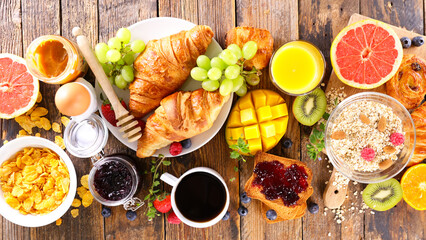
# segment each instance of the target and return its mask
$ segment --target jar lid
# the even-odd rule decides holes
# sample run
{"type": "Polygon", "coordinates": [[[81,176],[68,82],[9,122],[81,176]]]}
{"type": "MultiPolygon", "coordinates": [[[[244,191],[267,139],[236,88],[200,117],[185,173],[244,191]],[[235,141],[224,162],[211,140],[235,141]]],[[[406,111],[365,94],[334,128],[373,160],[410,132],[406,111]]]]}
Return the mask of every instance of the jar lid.
{"type": "Polygon", "coordinates": [[[103,148],[106,144],[108,137],[108,130],[106,125],[104,121],[99,116],[95,114],[91,114],[90,116],[84,119],[79,119],[77,120],[72,118],[65,130],[64,137],[64,142],[67,149],[74,156],[82,158],[86,158],[94,156],[103,150],[103,148]]]}

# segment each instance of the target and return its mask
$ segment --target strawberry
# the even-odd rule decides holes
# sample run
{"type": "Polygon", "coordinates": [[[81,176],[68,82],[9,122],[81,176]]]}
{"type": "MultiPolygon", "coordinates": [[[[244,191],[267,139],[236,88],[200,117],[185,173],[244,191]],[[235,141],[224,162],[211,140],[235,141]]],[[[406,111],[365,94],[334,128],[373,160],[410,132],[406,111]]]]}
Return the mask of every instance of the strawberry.
{"type": "Polygon", "coordinates": [[[145,121],[139,119],[137,120],[138,122],[138,126],[141,127],[142,132],[143,130],[144,129],[146,124],[145,121]]]}
{"type": "Polygon", "coordinates": [[[172,210],[171,214],[170,212],[167,219],[170,224],[180,224],[181,222],[181,221],[176,215],[172,210]]]}
{"type": "MultiPolygon", "coordinates": [[[[117,121],[116,119],[114,110],[111,105],[108,99],[104,99],[101,93],[101,98],[103,101],[101,108],[102,114],[107,121],[112,125],[116,127],[117,125],[117,121]]],[[[120,102],[125,109],[127,109],[126,102],[125,104],[124,100],[121,100],[120,102]]]]}
{"type": "Polygon", "coordinates": [[[170,211],[171,207],[171,200],[170,195],[164,196],[166,195],[162,194],[154,200],[153,204],[155,208],[158,211],[162,213],[166,213],[170,211]]]}

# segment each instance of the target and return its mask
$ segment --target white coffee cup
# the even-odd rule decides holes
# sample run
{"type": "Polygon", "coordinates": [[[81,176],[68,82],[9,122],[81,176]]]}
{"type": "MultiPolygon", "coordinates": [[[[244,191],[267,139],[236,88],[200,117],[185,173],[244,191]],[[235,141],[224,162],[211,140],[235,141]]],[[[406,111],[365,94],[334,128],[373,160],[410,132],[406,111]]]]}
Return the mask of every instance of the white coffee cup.
{"type": "Polygon", "coordinates": [[[197,228],[204,228],[209,227],[215,224],[221,220],[226,213],[228,209],[230,200],[229,197],[229,192],[226,184],[224,180],[219,173],[212,169],[204,167],[197,167],[187,171],[181,176],[178,178],[168,173],[163,173],[160,178],[164,182],[172,186],[171,199],[172,208],[174,212],[181,221],[187,225],[197,228]],[[175,196],[176,190],[179,184],[184,177],[195,172],[202,172],[207,173],[213,176],[220,181],[225,189],[226,195],[225,205],[222,210],[217,216],[210,220],[206,222],[198,222],[185,218],[178,208],[176,203],[175,196]]]}

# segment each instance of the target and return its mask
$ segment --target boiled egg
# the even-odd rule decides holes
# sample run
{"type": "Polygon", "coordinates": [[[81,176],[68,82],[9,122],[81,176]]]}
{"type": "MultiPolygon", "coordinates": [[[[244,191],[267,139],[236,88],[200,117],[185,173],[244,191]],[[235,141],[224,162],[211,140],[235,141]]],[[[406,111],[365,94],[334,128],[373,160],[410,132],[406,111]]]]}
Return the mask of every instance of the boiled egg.
{"type": "Polygon", "coordinates": [[[82,114],[90,107],[91,97],[89,92],[82,84],[75,82],[67,83],[60,87],[56,93],[55,98],[55,104],[58,109],[62,114],[70,116],[77,116],[82,114]]]}

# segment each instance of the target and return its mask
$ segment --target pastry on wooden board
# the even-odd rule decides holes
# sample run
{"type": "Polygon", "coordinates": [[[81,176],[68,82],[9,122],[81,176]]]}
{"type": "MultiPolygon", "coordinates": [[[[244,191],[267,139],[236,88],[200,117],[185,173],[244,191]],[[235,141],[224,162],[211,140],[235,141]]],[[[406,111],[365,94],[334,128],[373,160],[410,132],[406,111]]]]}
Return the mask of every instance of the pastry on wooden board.
{"type": "Polygon", "coordinates": [[[416,108],[422,101],[426,93],[426,61],[419,57],[415,55],[404,55],[400,66],[397,72],[386,84],[386,93],[396,99],[409,110],[416,108]]]}
{"type": "Polygon", "coordinates": [[[426,159],[426,102],[425,102],[411,114],[411,115],[413,119],[416,131],[416,145],[414,151],[414,153],[407,166],[411,166],[416,164],[419,163],[425,159],[426,159]]]}
{"type": "Polygon", "coordinates": [[[138,142],[137,156],[141,158],[149,157],[154,154],[156,150],[167,146],[173,142],[179,142],[183,140],[194,136],[206,131],[212,127],[214,122],[218,116],[223,106],[228,100],[230,96],[222,96],[218,91],[210,92],[203,89],[198,89],[192,92],[178,91],[162,99],[160,105],[155,111],[147,120],[142,136],[138,142]]]}
{"type": "Polygon", "coordinates": [[[250,27],[236,27],[226,32],[226,46],[233,44],[237,44],[241,49],[247,41],[253,41],[257,43],[258,49],[256,54],[251,60],[246,60],[244,64],[245,68],[252,69],[254,65],[254,67],[259,70],[260,70],[268,66],[271,57],[273,53],[273,39],[271,34],[268,30],[250,27]]]}
{"type": "Polygon", "coordinates": [[[129,108],[131,113],[138,118],[144,116],[159,106],[161,100],[166,96],[180,89],[188,77],[192,68],[196,66],[196,59],[201,55],[205,53],[212,40],[214,34],[210,27],[199,25],[187,31],[184,31],[156,40],[149,41],[144,52],[137,57],[134,63],[135,75],[135,81],[129,85],[130,95],[129,108]]]}
{"type": "MultiPolygon", "coordinates": [[[[263,186],[255,184],[257,175],[254,170],[252,175],[245,185],[245,190],[248,196],[254,199],[260,200],[265,206],[262,206],[262,213],[266,220],[266,211],[273,208],[277,213],[277,219],[273,221],[267,220],[268,223],[273,223],[281,221],[299,218],[303,216],[307,207],[306,201],[313,194],[313,189],[311,185],[312,177],[312,171],[308,168],[306,164],[300,161],[277,156],[262,152],[258,152],[255,156],[254,160],[255,170],[259,163],[269,162],[270,163],[280,162],[274,166],[282,167],[280,164],[284,165],[282,169],[287,170],[294,165],[303,169],[306,174],[306,189],[298,193],[297,192],[298,199],[295,203],[289,206],[285,204],[283,199],[279,197],[274,199],[268,200],[263,192],[263,186]]],[[[294,192],[290,193],[294,195],[294,192]]]]}

